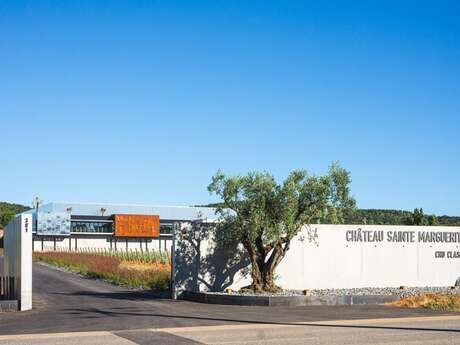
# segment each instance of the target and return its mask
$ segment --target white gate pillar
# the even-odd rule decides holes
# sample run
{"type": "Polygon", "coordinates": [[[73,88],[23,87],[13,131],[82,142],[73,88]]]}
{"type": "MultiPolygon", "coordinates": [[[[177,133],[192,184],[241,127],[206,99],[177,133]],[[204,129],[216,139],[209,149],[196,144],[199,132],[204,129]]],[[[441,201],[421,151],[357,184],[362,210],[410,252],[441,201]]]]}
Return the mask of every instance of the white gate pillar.
{"type": "Polygon", "coordinates": [[[5,277],[9,277],[14,280],[13,292],[19,303],[20,311],[32,309],[32,215],[28,214],[20,214],[6,226],[4,234],[4,268],[3,273],[5,277]]]}

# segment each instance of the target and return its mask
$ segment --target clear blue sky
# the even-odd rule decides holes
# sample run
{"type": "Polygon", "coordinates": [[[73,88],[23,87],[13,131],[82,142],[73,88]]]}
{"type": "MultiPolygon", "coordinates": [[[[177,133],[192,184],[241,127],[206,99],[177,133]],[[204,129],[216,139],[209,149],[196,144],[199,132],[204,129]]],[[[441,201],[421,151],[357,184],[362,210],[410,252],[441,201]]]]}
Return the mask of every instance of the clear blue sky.
{"type": "Polygon", "coordinates": [[[244,173],[250,170],[267,170],[281,180],[293,169],[304,168],[314,173],[324,173],[331,161],[339,160],[353,175],[352,191],[360,207],[410,209],[417,207],[440,214],[460,215],[460,20],[459,1],[352,1],[208,1],[0,1],[0,135],[1,143],[0,200],[29,204],[36,194],[45,200],[94,201],[171,204],[194,204],[215,201],[205,189],[211,177],[219,168],[231,174],[244,173]]]}

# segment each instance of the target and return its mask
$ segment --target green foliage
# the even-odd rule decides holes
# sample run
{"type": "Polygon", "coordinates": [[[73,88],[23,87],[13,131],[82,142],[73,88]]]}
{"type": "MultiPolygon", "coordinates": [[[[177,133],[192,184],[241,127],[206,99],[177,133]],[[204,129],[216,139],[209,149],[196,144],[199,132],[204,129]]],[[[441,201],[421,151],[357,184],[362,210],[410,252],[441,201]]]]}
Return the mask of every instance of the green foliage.
{"type": "Polygon", "coordinates": [[[399,225],[419,225],[460,226],[460,217],[425,215],[422,208],[419,209],[415,209],[414,212],[397,210],[369,209],[358,209],[353,212],[345,219],[345,223],[352,224],[399,225]]]}
{"type": "Polygon", "coordinates": [[[91,255],[96,255],[115,258],[121,261],[126,261],[135,262],[143,264],[153,264],[157,263],[164,264],[170,264],[171,258],[169,252],[149,251],[138,251],[137,249],[132,251],[116,251],[110,250],[103,248],[82,248],[76,252],[80,254],[91,255]]]}
{"type": "Polygon", "coordinates": [[[423,307],[430,309],[444,311],[460,311],[460,297],[458,296],[444,295],[434,295],[434,297],[423,307]]]}
{"type": "Polygon", "coordinates": [[[435,225],[454,226],[460,226],[460,217],[455,217],[444,215],[442,216],[437,216],[437,224],[435,225]]]}
{"type": "MultiPolygon", "coordinates": [[[[366,224],[373,225],[371,224],[380,225],[414,225],[413,220],[413,212],[401,210],[385,209],[354,209],[353,211],[347,214],[342,224],[366,224]]],[[[426,218],[427,225],[448,226],[460,226],[460,217],[450,216],[444,215],[440,216],[432,215],[424,215],[426,218]]],[[[224,207],[224,203],[213,203],[215,204],[202,205],[202,207],[224,207]]],[[[322,223],[328,223],[327,220],[322,219],[322,223]]]]}
{"type": "Polygon", "coordinates": [[[0,202],[0,228],[3,228],[13,219],[16,214],[23,212],[29,209],[28,207],[22,205],[4,202],[0,202]]]}
{"type": "Polygon", "coordinates": [[[407,224],[410,225],[428,225],[428,220],[425,216],[422,208],[415,208],[413,214],[412,212],[412,216],[407,219],[407,224]]]}
{"type": "Polygon", "coordinates": [[[207,190],[221,197],[223,207],[217,207],[223,219],[220,239],[230,243],[241,243],[249,254],[252,266],[253,288],[257,290],[271,290],[275,288],[273,282],[274,270],[282,259],[289,248],[291,239],[298,233],[304,224],[322,222],[341,223],[355,207],[355,200],[349,196],[349,185],[351,180],[348,172],[337,164],[332,164],[327,175],[321,176],[308,175],[304,170],[293,171],[282,184],[278,184],[273,176],[265,172],[252,172],[245,176],[239,176],[227,177],[220,171],[214,176],[207,190]]]}
{"type": "Polygon", "coordinates": [[[454,295],[446,294],[419,294],[419,295],[404,297],[397,301],[391,302],[387,305],[390,305],[399,307],[416,308],[424,308],[436,310],[449,311],[460,311],[460,296],[453,294],[454,295]]]}

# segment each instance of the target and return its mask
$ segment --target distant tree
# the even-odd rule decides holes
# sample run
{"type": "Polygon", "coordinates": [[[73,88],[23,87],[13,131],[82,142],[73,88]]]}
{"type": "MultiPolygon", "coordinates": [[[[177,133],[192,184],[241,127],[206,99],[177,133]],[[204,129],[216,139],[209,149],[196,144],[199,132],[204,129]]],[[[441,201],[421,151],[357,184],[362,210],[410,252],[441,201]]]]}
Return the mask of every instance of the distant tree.
{"type": "Polygon", "coordinates": [[[428,225],[433,226],[433,225],[437,225],[438,221],[436,216],[435,215],[431,215],[427,217],[428,225]]]}
{"type": "Polygon", "coordinates": [[[425,225],[428,223],[425,216],[422,208],[415,208],[412,216],[413,218],[413,225],[425,225]]]}
{"type": "Polygon", "coordinates": [[[220,170],[213,178],[207,190],[221,197],[223,205],[218,207],[222,217],[221,228],[219,232],[222,241],[226,241],[233,244],[242,244],[250,258],[252,283],[248,288],[254,291],[275,291],[279,290],[274,281],[276,268],[282,260],[289,249],[291,241],[305,224],[322,221],[337,223],[343,222],[346,216],[355,206],[355,201],[349,194],[349,185],[351,181],[349,173],[337,164],[332,164],[326,176],[310,176],[304,171],[293,171],[282,184],[278,184],[273,176],[267,173],[253,172],[245,176],[226,177],[220,170]]]}
{"type": "Polygon", "coordinates": [[[413,212],[408,215],[405,219],[405,224],[408,225],[412,225],[425,226],[430,225],[430,226],[439,224],[438,223],[438,218],[434,215],[425,215],[423,209],[421,208],[415,208],[413,212]]]}

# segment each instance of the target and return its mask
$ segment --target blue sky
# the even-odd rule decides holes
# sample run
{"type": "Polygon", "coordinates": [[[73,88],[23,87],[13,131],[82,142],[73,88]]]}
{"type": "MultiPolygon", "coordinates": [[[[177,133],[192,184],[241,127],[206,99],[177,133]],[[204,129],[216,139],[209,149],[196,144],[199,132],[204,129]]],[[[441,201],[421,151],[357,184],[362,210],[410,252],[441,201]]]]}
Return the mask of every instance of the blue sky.
{"type": "Polygon", "coordinates": [[[165,204],[194,204],[215,201],[205,189],[211,177],[219,168],[230,174],[245,173],[250,170],[267,170],[281,180],[293,169],[302,168],[318,174],[326,172],[329,163],[337,160],[352,173],[352,190],[359,207],[409,209],[417,207],[440,214],[460,215],[460,83],[460,27],[458,2],[347,1],[180,1],[0,1],[0,133],[2,153],[0,176],[0,200],[27,203],[37,194],[44,200],[95,201],[165,204]]]}

